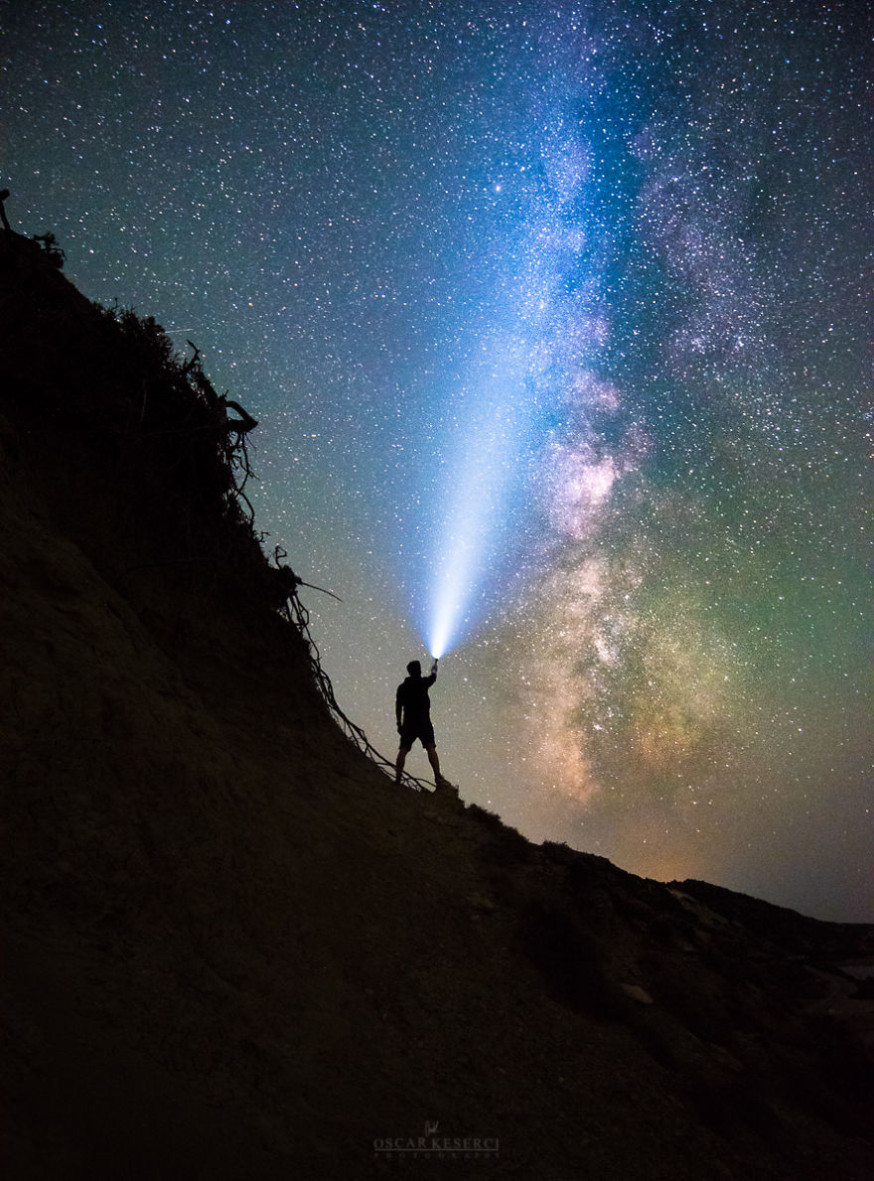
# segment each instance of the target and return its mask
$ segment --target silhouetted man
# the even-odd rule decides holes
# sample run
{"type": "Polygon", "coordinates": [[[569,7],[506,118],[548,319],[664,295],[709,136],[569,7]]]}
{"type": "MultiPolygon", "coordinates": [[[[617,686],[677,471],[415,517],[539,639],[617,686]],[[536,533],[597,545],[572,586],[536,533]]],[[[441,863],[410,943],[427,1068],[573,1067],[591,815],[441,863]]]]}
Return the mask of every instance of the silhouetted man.
{"type": "Polygon", "coordinates": [[[414,660],[407,665],[408,676],[398,687],[396,695],[396,718],[400,741],[396,765],[396,782],[400,781],[407,755],[417,738],[426,750],[429,762],[434,772],[437,787],[443,787],[446,783],[442,776],[436,748],[434,732],[430,717],[429,689],[435,683],[437,675],[437,659],[433,663],[430,675],[423,678],[420,661],[414,660]]]}

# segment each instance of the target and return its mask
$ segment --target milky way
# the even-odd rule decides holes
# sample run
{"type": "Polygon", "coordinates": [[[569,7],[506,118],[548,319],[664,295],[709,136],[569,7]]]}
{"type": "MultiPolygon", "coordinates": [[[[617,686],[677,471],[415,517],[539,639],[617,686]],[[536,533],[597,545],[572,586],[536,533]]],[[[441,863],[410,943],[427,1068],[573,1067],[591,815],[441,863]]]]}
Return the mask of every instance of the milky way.
{"type": "MultiPolygon", "coordinates": [[[[824,917],[871,919],[872,808],[864,663],[868,643],[865,520],[868,430],[871,125],[864,102],[867,4],[794,2],[438,3],[34,3],[5,6],[0,157],[13,228],[58,236],[70,276],[89,297],[156,316],[182,351],[194,340],[213,379],[258,418],[256,521],[307,581],[336,591],[342,602],[309,592],[313,631],[342,707],[390,757],[394,751],[393,691],[411,657],[423,657],[439,581],[458,557],[456,641],[432,694],[443,768],[467,800],[492,809],[536,839],[561,840],[649,877],[700,877],[824,917]]],[[[425,758],[414,752],[407,766],[424,775],[425,758]]]]}

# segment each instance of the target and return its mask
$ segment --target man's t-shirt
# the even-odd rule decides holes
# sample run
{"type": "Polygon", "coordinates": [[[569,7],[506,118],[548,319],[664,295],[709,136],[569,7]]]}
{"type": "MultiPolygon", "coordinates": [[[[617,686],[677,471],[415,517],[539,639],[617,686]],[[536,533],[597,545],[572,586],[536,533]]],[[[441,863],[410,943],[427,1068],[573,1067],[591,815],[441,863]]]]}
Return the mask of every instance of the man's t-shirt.
{"type": "Polygon", "coordinates": [[[436,682],[436,672],[426,677],[417,677],[409,676],[398,687],[396,697],[397,705],[402,708],[402,723],[404,727],[413,726],[430,719],[430,702],[428,690],[436,682]]]}

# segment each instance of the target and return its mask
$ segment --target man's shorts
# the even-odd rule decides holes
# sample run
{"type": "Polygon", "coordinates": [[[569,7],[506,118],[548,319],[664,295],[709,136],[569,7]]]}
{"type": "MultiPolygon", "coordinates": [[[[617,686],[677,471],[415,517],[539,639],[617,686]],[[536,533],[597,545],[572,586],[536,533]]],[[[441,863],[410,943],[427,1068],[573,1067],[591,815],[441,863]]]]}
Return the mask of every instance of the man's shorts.
{"type": "Polygon", "coordinates": [[[400,747],[404,750],[410,750],[417,738],[423,745],[427,749],[436,745],[433,726],[429,719],[408,724],[404,724],[400,736],[400,747]]]}

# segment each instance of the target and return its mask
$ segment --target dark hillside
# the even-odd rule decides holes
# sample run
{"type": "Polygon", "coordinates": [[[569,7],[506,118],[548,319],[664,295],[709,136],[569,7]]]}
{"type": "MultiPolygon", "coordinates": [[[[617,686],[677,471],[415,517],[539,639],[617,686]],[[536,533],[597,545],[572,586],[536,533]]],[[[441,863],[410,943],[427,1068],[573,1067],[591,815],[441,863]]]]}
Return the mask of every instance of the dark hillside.
{"type": "Polygon", "coordinates": [[[175,361],[158,326],[92,306],[63,277],[51,250],[9,233],[0,236],[0,744],[3,874],[0,1089],[1,1175],[15,1181],[338,1179],[441,1173],[460,1178],[800,1181],[873,1175],[871,1008],[843,967],[874,958],[874,928],[821,923],[699,882],[656,884],[559,845],[534,846],[488,814],[447,795],[399,788],[344,735],[320,691],[306,640],[284,608],[295,578],[264,559],[245,510],[246,416],[216,395],[195,362],[175,361]]]}

